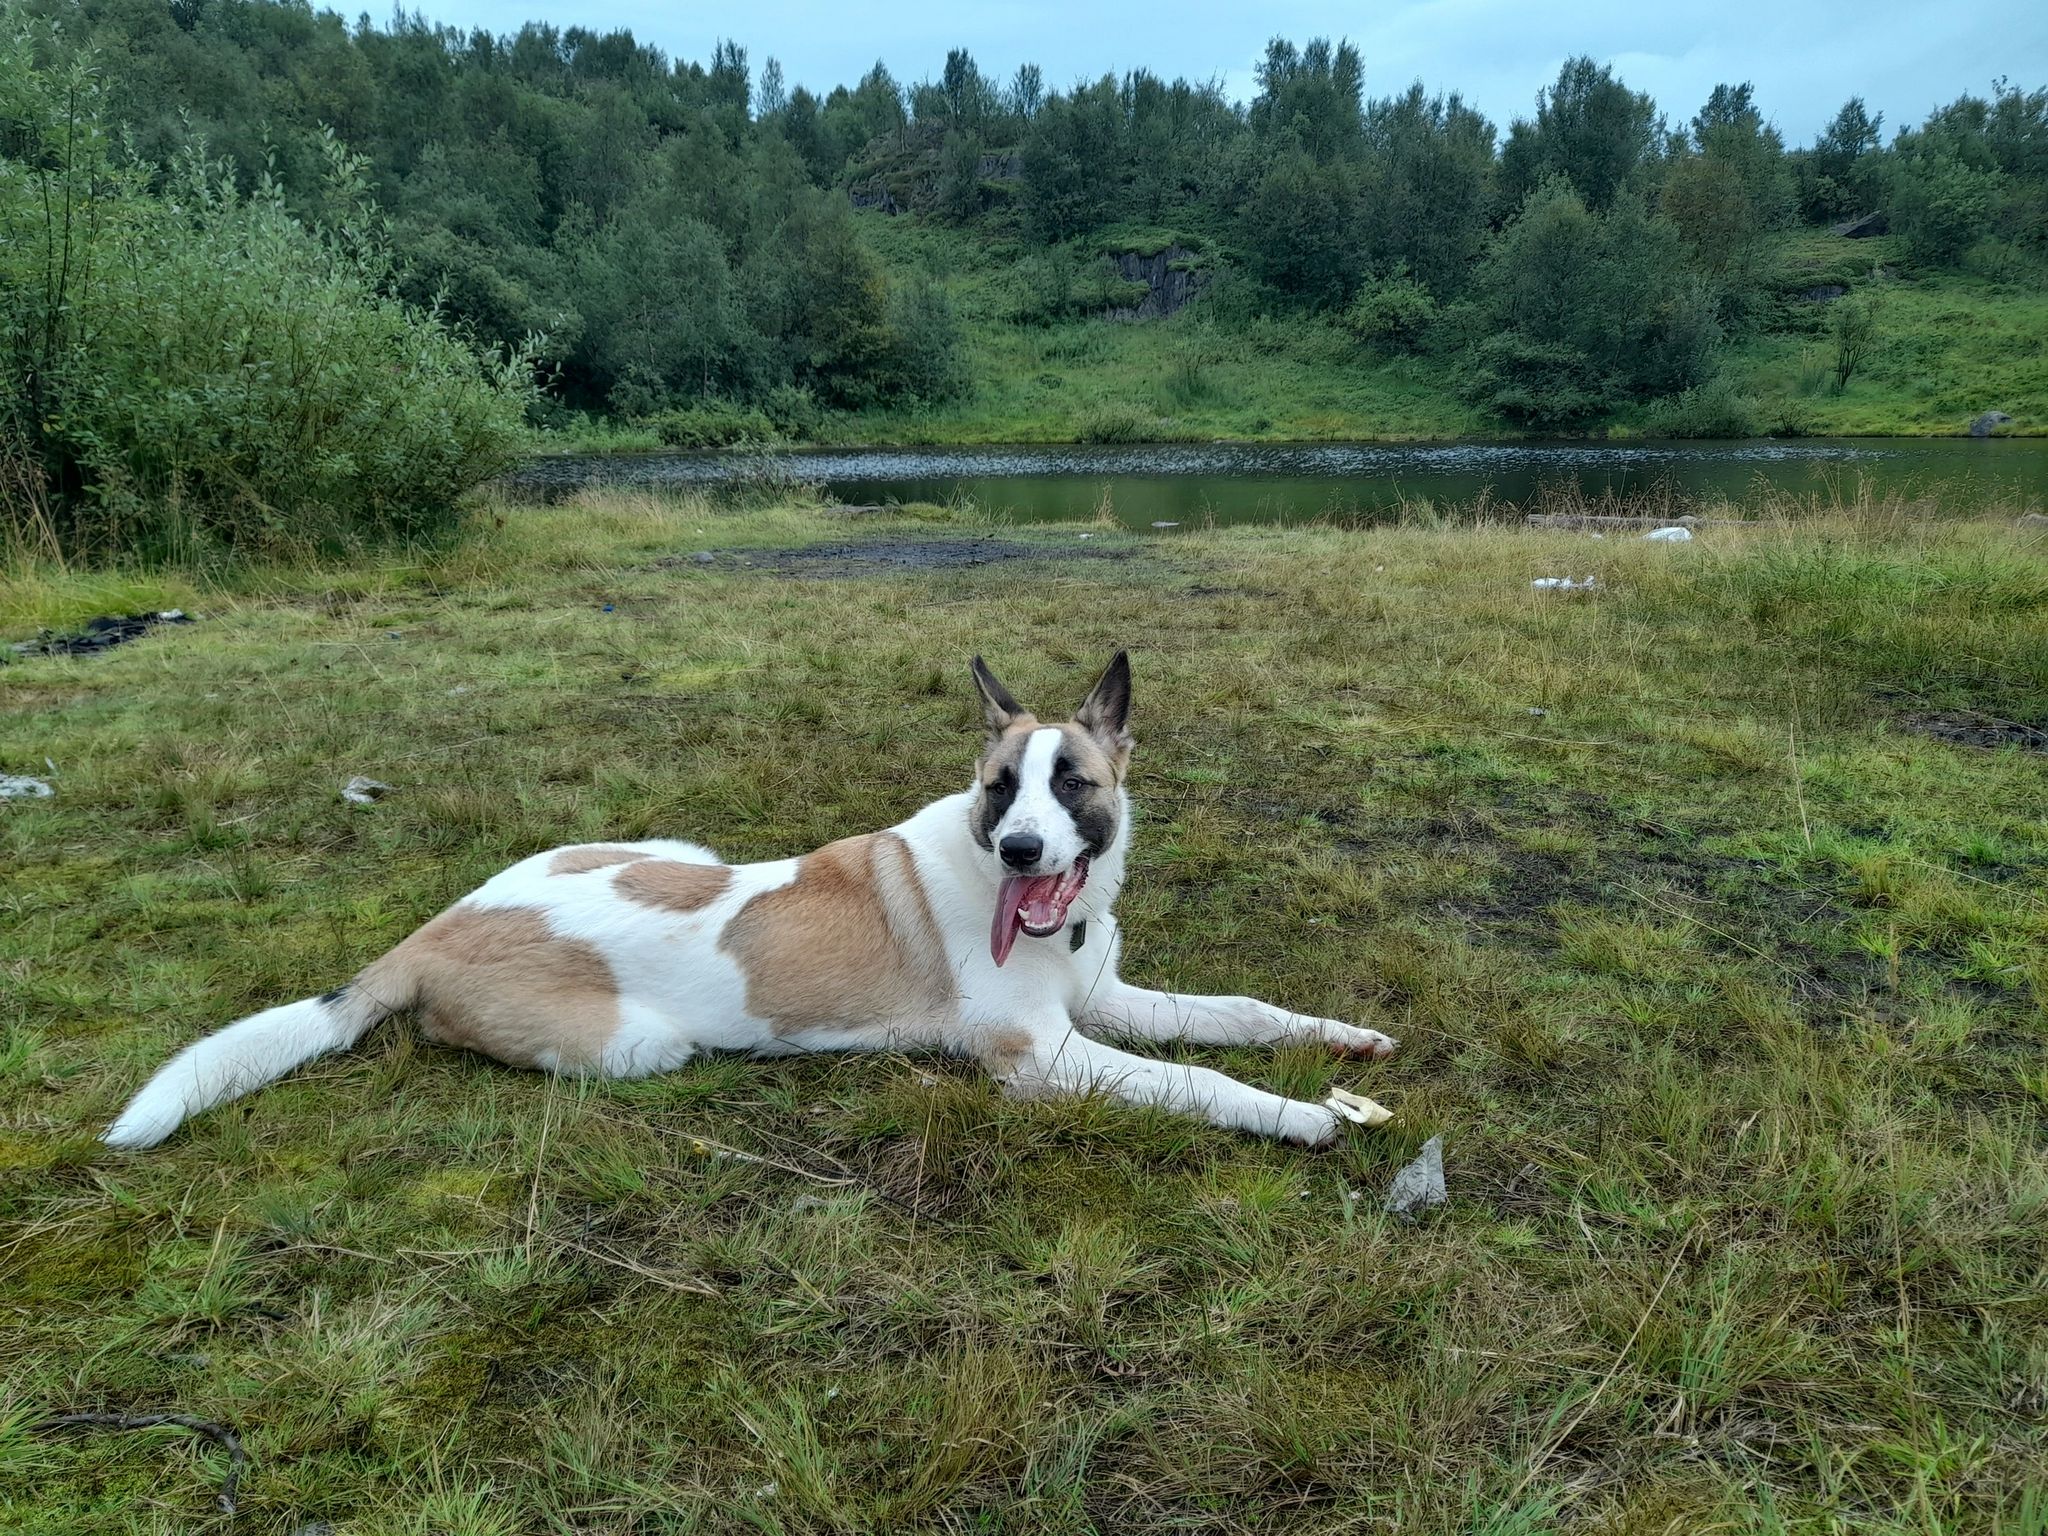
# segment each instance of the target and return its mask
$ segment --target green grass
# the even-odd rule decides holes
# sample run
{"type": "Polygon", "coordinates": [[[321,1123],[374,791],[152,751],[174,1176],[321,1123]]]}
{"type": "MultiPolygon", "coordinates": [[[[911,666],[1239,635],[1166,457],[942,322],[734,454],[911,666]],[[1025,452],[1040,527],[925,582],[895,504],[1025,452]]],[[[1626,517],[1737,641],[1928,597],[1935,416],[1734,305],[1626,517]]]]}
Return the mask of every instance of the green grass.
{"type": "Polygon", "coordinates": [[[1813,305],[1812,335],[1773,333],[1739,348],[1730,361],[1729,378],[1773,415],[1794,422],[1809,435],[1881,436],[1955,435],[1984,410],[2003,410],[2016,421],[2001,431],[2037,435],[2048,431],[2048,290],[2033,271],[2002,274],[1922,272],[1896,278],[1897,242],[1889,239],[1848,242],[1819,233],[1789,238],[1780,259],[1791,271],[1810,273],[1816,282],[1845,282],[1876,302],[1876,339],[1869,362],[1837,393],[1830,372],[1835,351],[1826,332],[1827,306],[1813,305]]]}
{"type": "MultiPolygon", "coordinates": [[[[1493,527],[1255,528],[1161,540],[1012,529],[1057,558],[855,578],[848,567],[651,566],[668,553],[931,535],[923,526],[610,494],[548,510],[497,507],[460,546],[401,560],[162,581],[202,622],[98,656],[0,667],[0,771],[55,770],[55,800],[0,804],[0,1528],[41,1533],[208,1530],[221,1453],[170,1431],[53,1438],[29,1429],[46,1410],[181,1411],[235,1424],[255,1457],[234,1529],[413,1533],[825,1531],[1988,1532],[2039,1536],[2048,1522],[2048,894],[2041,755],[1953,746],[1906,729],[1918,711],[2048,718],[2048,565],[2040,539],[2003,523],[1865,516],[1712,532],[1682,548],[1493,527]],[[1100,1102],[1008,1104],[967,1064],[889,1057],[703,1062],[645,1084],[560,1084],[420,1043],[405,1020],[131,1158],[87,1139],[173,1047],[246,1011],[329,987],[509,860],[569,839],[673,835],[764,858],[886,823],[960,783],[977,738],[964,660],[981,650],[1028,703],[1070,706],[1117,642],[1136,656],[1139,842],[1125,908],[1132,976],[1183,990],[1244,990],[1400,1035],[1385,1065],[1255,1049],[1192,1054],[1290,1093],[1349,1083],[1395,1108],[1396,1127],[1308,1153],[1100,1102]],[[1441,1133],[1452,1202],[1415,1226],[1379,1214],[1393,1169],[1441,1133]],[[372,809],[337,799],[353,772],[400,786],[372,809]],[[1569,570],[1605,588],[1560,600],[1527,582],[1569,570]]],[[[92,591],[51,572],[8,580],[9,633],[78,614],[92,591]]]]}

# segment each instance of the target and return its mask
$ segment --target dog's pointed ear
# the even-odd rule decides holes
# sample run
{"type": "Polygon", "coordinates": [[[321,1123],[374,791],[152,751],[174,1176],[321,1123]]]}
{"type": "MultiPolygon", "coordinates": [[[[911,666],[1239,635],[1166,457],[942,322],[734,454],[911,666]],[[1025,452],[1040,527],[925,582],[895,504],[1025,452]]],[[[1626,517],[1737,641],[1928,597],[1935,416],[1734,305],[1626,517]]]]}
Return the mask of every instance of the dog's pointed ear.
{"type": "Polygon", "coordinates": [[[972,673],[983,703],[984,720],[990,736],[999,736],[1017,720],[1026,716],[1028,712],[1018,703],[1005,686],[990,670],[980,655],[972,659],[972,673]]]}
{"type": "Polygon", "coordinates": [[[1127,726],[1131,705],[1131,677],[1127,651],[1120,648],[1075,714],[1074,720],[1102,743],[1121,764],[1127,760],[1133,745],[1127,726]]]}

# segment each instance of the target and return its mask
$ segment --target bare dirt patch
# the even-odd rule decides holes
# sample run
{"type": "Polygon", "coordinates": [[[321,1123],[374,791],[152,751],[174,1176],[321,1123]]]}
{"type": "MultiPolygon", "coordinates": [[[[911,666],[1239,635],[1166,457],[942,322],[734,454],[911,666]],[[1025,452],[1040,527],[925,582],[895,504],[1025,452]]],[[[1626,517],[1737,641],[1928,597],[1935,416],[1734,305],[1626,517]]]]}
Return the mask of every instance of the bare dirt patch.
{"type": "Polygon", "coordinates": [[[655,569],[700,566],[707,569],[752,570],[770,574],[832,578],[854,578],[895,575],[905,572],[971,568],[1009,562],[1071,563],[1130,560],[1137,552],[1125,546],[1076,542],[1070,545],[985,537],[965,539],[907,539],[830,543],[774,550],[720,552],[708,564],[686,554],[652,562],[655,569]]]}
{"type": "Polygon", "coordinates": [[[1900,718],[1901,725],[1908,731],[1955,745],[1986,749],[2013,746],[2032,752],[2048,752],[2048,729],[1966,710],[1910,712],[1900,718]]]}

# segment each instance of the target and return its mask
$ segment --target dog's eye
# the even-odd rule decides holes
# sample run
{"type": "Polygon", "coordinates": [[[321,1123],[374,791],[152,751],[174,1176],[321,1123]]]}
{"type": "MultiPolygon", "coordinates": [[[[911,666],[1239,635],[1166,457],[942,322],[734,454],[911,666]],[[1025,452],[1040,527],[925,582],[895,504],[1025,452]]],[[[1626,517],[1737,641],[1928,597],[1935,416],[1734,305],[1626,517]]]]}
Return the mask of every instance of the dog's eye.
{"type": "Polygon", "coordinates": [[[1088,787],[1088,781],[1075,776],[1069,776],[1063,782],[1063,787],[1067,792],[1076,793],[1088,787]]]}

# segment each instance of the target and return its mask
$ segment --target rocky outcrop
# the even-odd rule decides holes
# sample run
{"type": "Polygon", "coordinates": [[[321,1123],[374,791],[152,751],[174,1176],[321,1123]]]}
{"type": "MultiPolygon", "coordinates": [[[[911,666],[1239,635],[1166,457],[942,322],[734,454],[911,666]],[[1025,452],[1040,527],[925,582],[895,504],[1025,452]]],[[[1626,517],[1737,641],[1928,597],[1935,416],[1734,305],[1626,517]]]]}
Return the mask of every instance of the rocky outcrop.
{"type": "Polygon", "coordinates": [[[868,182],[849,186],[848,195],[851,206],[856,210],[877,209],[892,216],[902,212],[901,206],[887,185],[877,177],[868,182]]]}
{"type": "Polygon", "coordinates": [[[1889,232],[1888,215],[1881,210],[1870,213],[1834,226],[1831,231],[1836,236],[1853,239],[1858,239],[1884,235],[1889,232]]]}
{"type": "Polygon", "coordinates": [[[1111,321],[1131,322],[1168,317],[1182,308],[1200,292],[1204,276],[1194,267],[1196,252],[1176,246],[1171,246],[1152,254],[1134,252],[1117,254],[1111,258],[1123,280],[1129,283],[1145,282],[1151,290],[1145,299],[1133,306],[1109,309],[1103,318],[1111,321]]]}
{"type": "Polygon", "coordinates": [[[1971,421],[1967,433],[1974,438],[1988,438],[1996,427],[2008,424],[2014,419],[2005,412],[1993,410],[1982,413],[1971,421]]]}
{"type": "Polygon", "coordinates": [[[978,175],[982,180],[1005,181],[1021,180],[1021,153],[1012,151],[1004,153],[982,154],[978,164],[978,175]]]}

